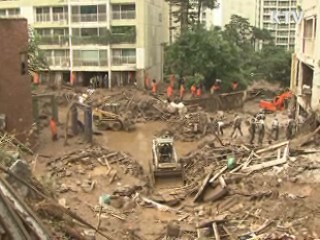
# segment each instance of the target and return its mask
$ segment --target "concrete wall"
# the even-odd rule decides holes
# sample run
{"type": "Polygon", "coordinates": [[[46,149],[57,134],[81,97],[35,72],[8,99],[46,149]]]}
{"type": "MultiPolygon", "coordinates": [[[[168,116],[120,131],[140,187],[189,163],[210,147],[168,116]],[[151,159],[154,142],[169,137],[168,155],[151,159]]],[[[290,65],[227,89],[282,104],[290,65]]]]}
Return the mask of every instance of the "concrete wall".
{"type": "Polygon", "coordinates": [[[0,19],[0,53],[1,51],[0,65],[2,69],[0,72],[0,113],[6,114],[7,120],[7,130],[10,132],[16,131],[19,139],[23,140],[23,136],[31,127],[33,123],[31,90],[31,85],[30,78],[26,67],[25,75],[21,73],[21,54],[27,51],[28,45],[28,30],[27,21],[23,19],[0,19]]]}

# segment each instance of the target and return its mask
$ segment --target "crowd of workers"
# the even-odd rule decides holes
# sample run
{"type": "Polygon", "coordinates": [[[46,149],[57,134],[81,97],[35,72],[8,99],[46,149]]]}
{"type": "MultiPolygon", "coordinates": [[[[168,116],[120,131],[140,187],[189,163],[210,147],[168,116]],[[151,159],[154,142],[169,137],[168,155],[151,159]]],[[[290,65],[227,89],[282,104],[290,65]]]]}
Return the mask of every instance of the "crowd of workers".
{"type": "MultiPolygon", "coordinates": [[[[258,144],[261,145],[264,139],[266,130],[265,126],[265,122],[266,116],[264,110],[262,110],[252,117],[249,125],[250,141],[249,139],[250,144],[254,144],[255,137],[258,136],[258,144]]],[[[285,135],[287,140],[291,140],[295,135],[297,131],[297,124],[295,120],[292,115],[289,115],[288,120],[284,127],[285,127],[285,135]]],[[[217,135],[224,135],[225,124],[223,121],[223,115],[221,115],[215,120],[212,118],[210,118],[213,130],[217,135]]],[[[237,114],[235,114],[232,127],[232,131],[230,137],[233,139],[237,132],[243,137],[242,126],[242,118],[237,114]]],[[[279,140],[280,127],[280,123],[277,117],[275,117],[272,122],[270,135],[271,139],[275,141],[279,140]]]]}
{"type": "MultiPolygon", "coordinates": [[[[168,99],[172,99],[176,95],[175,92],[175,86],[176,79],[174,75],[170,75],[170,80],[166,90],[166,94],[168,99]]],[[[178,95],[181,101],[184,97],[187,92],[186,85],[188,85],[185,77],[183,77],[179,79],[178,84],[178,95]]],[[[190,93],[192,98],[198,97],[198,98],[202,96],[203,91],[203,87],[202,83],[197,84],[193,83],[190,88],[190,93]]],[[[145,83],[146,89],[151,89],[152,94],[157,94],[158,92],[158,84],[156,80],[154,78],[150,83],[150,79],[148,77],[145,79],[145,83]]],[[[210,92],[212,94],[217,94],[221,93],[222,89],[222,80],[218,79],[217,78],[212,86],[211,85],[210,92]]],[[[230,87],[230,91],[235,91],[239,90],[239,85],[238,81],[233,81],[232,85],[230,87]]]]}

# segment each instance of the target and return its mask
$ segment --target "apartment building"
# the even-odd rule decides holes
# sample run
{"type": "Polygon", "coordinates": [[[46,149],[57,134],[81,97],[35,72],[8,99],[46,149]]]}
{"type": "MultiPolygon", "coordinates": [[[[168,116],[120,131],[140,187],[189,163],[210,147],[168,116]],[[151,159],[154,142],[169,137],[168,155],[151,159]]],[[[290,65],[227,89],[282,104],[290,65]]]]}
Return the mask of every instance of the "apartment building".
{"type": "Polygon", "coordinates": [[[158,80],[162,80],[163,58],[163,47],[169,40],[168,30],[169,26],[168,12],[169,8],[165,0],[54,0],[44,0],[40,1],[30,0],[17,0],[15,1],[0,1],[0,17],[14,17],[21,16],[27,18],[29,23],[34,29],[39,39],[40,47],[50,67],[50,71],[40,73],[40,79],[44,81],[48,80],[57,82],[68,81],[74,76],[77,83],[87,85],[92,77],[100,76],[106,79],[105,83],[109,87],[131,83],[135,78],[141,87],[146,76],[158,80]]]}
{"type": "Polygon", "coordinates": [[[260,9],[258,4],[260,0],[217,0],[219,7],[213,10],[213,17],[214,25],[217,26],[223,27],[229,23],[232,15],[237,15],[247,19],[252,26],[257,26],[258,22],[257,22],[259,14],[260,9]]]}
{"type": "Polygon", "coordinates": [[[303,14],[303,19],[297,26],[297,30],[295,52],[293,56],[291,80],[291,88],[297,97],[298,107],[303,109],[308,112],[312,110],[319,113],[320,93],[320,2],[313,0],[302,0],[300,4],[303,14]]]}
{"type": "Polygon", "coordinates": [[[295,41],[295,37],[296,23],[300,19],[295,19],[294,16],[300,17],[301,12],[297,8],[297,0],[261,0],[260,5],[260,19],[258,20],[260,23],[260,28],[266,29],[270,31],[274,39],[275,44],[284,48],[288,50],[294,50],[295,41]],[[289,16],[289,19],[286,19],[286,13],[293,14],[289,16]]]}

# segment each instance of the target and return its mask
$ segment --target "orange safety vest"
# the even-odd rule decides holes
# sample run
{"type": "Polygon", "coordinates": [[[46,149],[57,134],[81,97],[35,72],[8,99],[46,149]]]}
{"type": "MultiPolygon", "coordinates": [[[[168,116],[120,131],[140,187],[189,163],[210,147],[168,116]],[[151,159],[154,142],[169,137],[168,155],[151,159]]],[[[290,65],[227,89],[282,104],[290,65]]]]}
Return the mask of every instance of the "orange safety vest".
{"type": "Polygon", "coordinates": [[[152,93],[154,93],[155,94],[157,90],[157,85],[155,82],[152,86],[152,93]]]}
{"type": "Polygon", "coordinates": [[[184,86],[182,84],[180,87],[180,98],[182,98],[184,96],[185,90],[184,86]]]}
{"type": "Polygon", "coordinates": [[[72,73],[70,77],[70,81],[71,85],[74,85],[76,80],[76,77],[74,73],[72,73]]]}
{"type": "Polygon", "coordinates": [[[167,89],[167,95],[168,97],[172,97],[173,95],[173,89],[172,85],[169,85],[167,89]]]}
{"type": "Polygon", "coordinates": [[[39,74],[37,73],[35,73],[33,77],[33,83],[35,84],[39,84],[40,83],[39,74]]]}
{"type": "Polygon", "coordinates": [[[56,135],[57,133],[57,126],[55,121],[51,119],[50,122],[50,127],[52,135],[56,135]]]}

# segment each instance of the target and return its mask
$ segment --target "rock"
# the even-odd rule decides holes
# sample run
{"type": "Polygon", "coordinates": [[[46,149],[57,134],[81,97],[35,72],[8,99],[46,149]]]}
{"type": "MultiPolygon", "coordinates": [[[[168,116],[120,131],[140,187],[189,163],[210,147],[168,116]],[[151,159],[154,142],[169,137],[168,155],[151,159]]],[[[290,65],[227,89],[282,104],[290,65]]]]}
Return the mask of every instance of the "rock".
{"type": "Polygon", "coordinates": [[[110,204],[111,206],[115,208],[120,209],[124,206],[124,202],[125,203],[123,198],[119,197],[120,198],[116,197],[118,198],[112,198],[110,204]]]}
{"type": "Polygon", "coordinates": [[[177,221],[172,221],[168,223],[167,228],[167,237],[179,238],[180,234],[180,227],[177,221]]]}
{"type": "Polygon", "coordinates": [[[202,238],[206,237],[210,237],[212,233],[212,229],[208,227],[204,228],[199,229],[199,235],[200,239],[202,236],[202,238]]]}
{"type": "MultiPolygon", "coordinates": [[[[18,159],[20,160],[15,161],[9,169],[11,172],[22,179],[27,182],[30,182],[32,177],[31,169],[30,168],[26,161],[22,160],[18,159]]],[[[27,197],[29,192],[29,188],[22,184],[13,177],[11,176],[9,176],[5,179],[11,184],[13,188],[17,190],[19,194],[23,197],[27,197]]]]}

